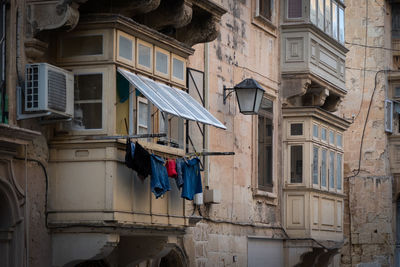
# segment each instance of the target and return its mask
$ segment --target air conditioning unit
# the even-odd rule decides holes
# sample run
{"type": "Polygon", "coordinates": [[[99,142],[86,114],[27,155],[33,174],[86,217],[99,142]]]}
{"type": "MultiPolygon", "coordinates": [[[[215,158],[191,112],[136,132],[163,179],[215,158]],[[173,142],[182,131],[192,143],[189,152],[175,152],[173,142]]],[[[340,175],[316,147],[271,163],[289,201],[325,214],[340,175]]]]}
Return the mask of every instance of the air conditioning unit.
{"type": "Polygon", "coordinates": [[[63,69],[54,66],[46,63],[26,64],[26,74],[24,94],[24,111],[31,113],[43,113],[50,114],[57,117],[73,117],[74,111],[74,78],[72,73],[63,69]]]}

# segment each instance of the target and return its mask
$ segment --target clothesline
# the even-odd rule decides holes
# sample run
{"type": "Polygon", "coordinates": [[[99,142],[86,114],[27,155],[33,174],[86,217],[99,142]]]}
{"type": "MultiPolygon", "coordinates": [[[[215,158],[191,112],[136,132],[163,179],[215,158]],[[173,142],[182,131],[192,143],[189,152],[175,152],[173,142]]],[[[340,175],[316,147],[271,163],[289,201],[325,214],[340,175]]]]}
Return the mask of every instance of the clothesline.
{"type": "Polygon", "coordinates": [[[220,156],[235,155],[235,152],[209,152],[203,151],[205,152],[195,152],[186,154],[186,156],[220,156]]]}
{"type": "Polygon", "coordinates": [[[165,133],[159,133],[155,134],[144,134],[130,135],[112,136],[89,136],[84,139],[89,140],[107,140],[126,139],[130,138],[135,139],[148,138],[152,138],[165,137],[168,135],[165,133]]]}

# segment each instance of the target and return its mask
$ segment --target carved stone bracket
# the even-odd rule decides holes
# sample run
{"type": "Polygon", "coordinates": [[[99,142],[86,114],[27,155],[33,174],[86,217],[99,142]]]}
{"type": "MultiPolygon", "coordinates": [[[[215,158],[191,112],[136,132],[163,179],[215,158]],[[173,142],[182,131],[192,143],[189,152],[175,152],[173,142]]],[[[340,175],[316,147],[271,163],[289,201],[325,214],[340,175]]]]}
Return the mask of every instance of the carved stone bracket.
{"type": "Polygon", "coordinates": [[[185,26],[189,24],[192,19],[192,3],[188,2],[189,1],[164,0],[157,9],[151,12],[146,14],[142,14],[138,16],[134,17],[135,20],[152,28],[157,30],[161,30],[167,27],[180,28],[185,26]]]}
{"type": "Polygon", "coordinates": [[[62,28],[68,30],[72,30],[77,24],[79,20],[79,10],[78,12],[79,5],[87,1],[88,0],[61,0],[59,1],[34,1],[27,3],[27,20],[28,26],[27,33],[28,37],[33,38],[39,33],[46,30],[52,30],[62,28]]]}
{"type": "Polygon", "coordinates": [[[311,84],[311,79],[307,78],[294,78],[292,79],[283,79],[282,84],[284,101],[286,105],[298,106],[302,106],[303,104],[303,97],[307,92],[311,84]]]}

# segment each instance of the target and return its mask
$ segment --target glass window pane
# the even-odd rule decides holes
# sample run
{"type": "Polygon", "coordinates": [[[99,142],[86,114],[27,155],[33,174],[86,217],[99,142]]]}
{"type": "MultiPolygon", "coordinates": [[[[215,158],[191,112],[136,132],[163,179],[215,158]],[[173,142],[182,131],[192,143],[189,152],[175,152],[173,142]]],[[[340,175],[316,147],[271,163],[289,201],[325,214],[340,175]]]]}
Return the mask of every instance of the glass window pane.
{"type": "MultiPolygon", "coordinates": [[[[272,119],[260,115],[258,122],[258,133],[259,137],[258,142],[258,184],[261,189],[266,186],[272,186],[272,126],[272,119]]],[[[268,189],[267,187],[263,189],[268,189]]]]}
{"type": "Polygon", "coordinates": [[[156,51],[156,70],[159,72],[166,74],[168,74],[168,55],[165,54],[159,51],[156,51]]]}
{"type": "Polygon", "coordinates": [[[302,16],[302,0],[288,0],[288,18],[301,18],[302,16]]]}
{"type": "Polygon", "coordinates": [[[331,0],[325,0],[325,32],[330,35],[331,33],[331,0]]]}
{"type": "Polygon", "coordinates": [[[323,149],[322,149],[321,166],[321,186],[326,187],[327,185],[326,181],[327,165],[327,150],[323,149]]]}
{"type": "Polygon", "coordinates": [[[74,113],[73,128],[74,130],[95,129],[102,129],[102,103],[78,103],[74,105],[74,113]]]}
{"type": "Polygon", "coordinates": [[[342,147],[342,135],[338,134],[337,135],[337,145],[338,147],[342,147]]]}
{"type": "Polygon", "coordinates": [[[344,38],[345,31],[344,33],[345,30],[344,17],[344,10],[341,8],[339,8],[339,42],[344,43],[345,36],[344,38]]]}
{"type": "Polygon", "coordinates": [[[338,13],[337,5],[333,0],[332,5],[332,36],[334,39],[338,39],[338,18],[337,11],[338,13]]]}
{"type": "Polygon", "coordinates": [[[296,146],[291,146],[290,149],[290,178],[291,183],[302,183],[303,165],[303,147],[300,145],[296,146]]]}
{"type": "Polygon", "coordinates": [[[184,80],[184,65],[183,61],[179,60],[180,59],[173,58],[173,75],[176,79],[177,78],[181,80],[184,80]]]}
{"type": "Polygon", "coordinates": [[[61,53],[62,57],[86,56],[87,55],[101,55],[103,52],[103,35],[93,35],[91,36],[75,36],[63,38],[61,42],[61,53]]]}
{"type": "Polygon", "coordinates": [[[139,57],[138,62],[139,64],[149,68],[151,68],[151,48],[139,43],[138,46],[138,51],[139,57]]]}
{"type": "Polygon", "coordinates": [[[271,8],[271,1],[273,0],[258,0],[259,2],[259,14],[263,17],[270,20],[271,18],[271,13],[272,15],[271,8]]]}
{"type": "Polygon", "coordinates": [[[318,137],[320,136],[318,135],[319,133],[318,125],[314,124],[313,125],[313,137],[319,138],[318,137]]]}
{"type": "Polygon", "coordinates": [[[142,126],[147,127],[148,125],[148,119],[147,121],[148,115],[148,104],[143,102],[139,101],[138,106],[139,106],[138,108],[139,112],[138,110],[139,115],[138,118],[139,125],[142,126]]]}
{"type": "Polygon", "coordinates": [[[394,96],[396,97],[400,97],[400,86],[396,86],[395,89],[394,96]]]}
{"type": "Polygon", "coordinates": [[[327,131],[325,128],[321,128],[321,138],[323,141],[327,141],[327,133],[326,135],[327,131]]]}
{"type": "Polygon", "coordinates": [[[335,172],[334,164],[335,158],[335,153],[332,151],[330,151],[330,155],[329,168],[329,184],[330,188],[334,188],[335,186],[334,176],[335,172]]]}
{"type": "Polygon", "coordinates": [[[313,148],[313,161],[312,170],[313,184],[318,184],[318,166],[319,168],[318,162],[318,158],[319,148],[315,146],[313,148]]]}
{"type": "Polygon", "coordinates": [[[119,56],[129,60],[132,60],[133,58],[133,52],[132,54],[133,49],[133,45],[132,40],[129,39],[121,35],[119,37],[119,56]]]}
{"type": "Polygon", "coordinates": [[[74,94],[74,99],[77,100],[101,100],[102,98],[102,74],[85,74],[81,75],[75,75],[74,94]]]}
{"type": "Polygon", "coordinates": [[[317,21],[318,19],[317,25],[320,29],[324,30],[324,0],[318,0],[318,14],[317,21]]]}
{"type": "Polygon", "coordinates": [[[341,154],[337,154],[337,174],[336,172],[337,176],[337,189],[340,190],[342,189],[342,156],[341,154]]]}
{"type": "Polygon", "coordinates": [[[334,133],[333,131],[329,131],[329,143],[332,145],[334,145],[335,140],[334,133]]]}
{"type": "Polygon", "coordinates": [[[310,0],[310,19],[313,24],[317,25],[317,0],[310,0]]]}
{"type": "Polygon", "coordinates": [[[294,136],[303,135],[303,124],[301,123],[292,123],[291,126],[291,135],[294,136]]]}
{"type": "Polygon", "coordinates": [[[260,105],[260,110],[263,111],[271,113],[273,113],[273,102],[270,100],[266,98],[263,98],[260,105]]]}

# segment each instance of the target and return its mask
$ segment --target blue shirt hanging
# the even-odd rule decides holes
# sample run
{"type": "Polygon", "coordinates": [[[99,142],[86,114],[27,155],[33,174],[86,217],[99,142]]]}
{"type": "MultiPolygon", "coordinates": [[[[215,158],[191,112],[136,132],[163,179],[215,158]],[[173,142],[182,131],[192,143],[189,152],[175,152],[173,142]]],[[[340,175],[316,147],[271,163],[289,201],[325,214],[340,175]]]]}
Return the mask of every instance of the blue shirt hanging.
{"type": "Polygon", "coordinates": [[[166,193],[164,192],[170,191],[170,185],[168,176],[166,168],[164,165],[164,160],[160,157],[153,154],[151,156],[151,190],[154,194],[156,198],[158,198],[164,194],[166,193]]]}
{"type": "Polygon", "coordinates": [[[182,166],[182,170],[183,180],[184,181],[183,186],[181,197],[182,197],[189,200],[193,200],[194,195],[200,193],[202,193],[202,185],[200,171],[200,162],[199,158],[195,158],[185,162],[182,166]]]}

